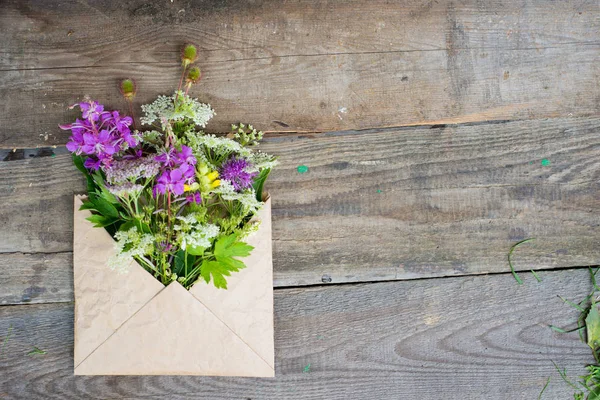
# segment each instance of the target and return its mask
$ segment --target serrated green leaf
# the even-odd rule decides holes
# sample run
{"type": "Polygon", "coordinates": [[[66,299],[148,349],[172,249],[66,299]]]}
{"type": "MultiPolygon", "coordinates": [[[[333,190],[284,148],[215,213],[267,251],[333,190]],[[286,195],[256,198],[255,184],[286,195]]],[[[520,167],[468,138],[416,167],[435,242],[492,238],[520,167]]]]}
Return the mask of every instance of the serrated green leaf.
{"type": "Polygon", "coordinates": [[[227,289],[227,284],[225,276],[230,276],[230,272],[226,265],[223,264],[216,261],[209,261],[205,260],[201,266],[200,272],[203,279],[208,283],[211,281],[211,276],[213,281],[213,285],[218,288],[227,289]]]}
{"type": "Polygon", "coordinates": [[[598,308],[594,300],[592,298],[592,303],[589,311],[587,315],[585,320],[587,331],[587,345],[593,350],[597,350],[600,346],[600,313],[598,312],[598,308]]]}
{"type": "Polygon", "coordinates": [[[187,246],[186,248],[189,254],[196,256],[200,256],[203,255],[206,249],[207,248],[196,246],[187,246]]]}
{"type": "Polygon", "coordinates": [[[215,248],[214,252],[215,256],[218,260],[222,258],[233,257],[237,256],[242,257],[248,256],[253,248],[254,247],[242,242],[237,240],[237,234],[234,233],[230,235],[222,237],[215,243],[215,248]]]}

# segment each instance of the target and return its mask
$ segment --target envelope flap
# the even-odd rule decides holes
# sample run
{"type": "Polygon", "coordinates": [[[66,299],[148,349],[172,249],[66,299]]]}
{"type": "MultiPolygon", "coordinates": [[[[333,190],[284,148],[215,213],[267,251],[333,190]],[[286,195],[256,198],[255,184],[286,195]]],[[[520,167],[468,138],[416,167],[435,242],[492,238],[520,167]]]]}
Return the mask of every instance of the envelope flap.
{"type": "Polygon", "coordinates": [[[195,374],[225,376],[254,376],[269,377],[274,376],[274,370],[210,311],[177,282],[173,282],[128,320],[107,340],[75,369],[75,375],[176,375],[195,374]]]}
{"type": "Polygon", "coordinates": [[[111,235],[102,228],[95,228],[86,218],[92,214],[86,210],[79,210],[83,200],[77,195],[74,200],[74,246],[73,251],[75,310],[74,366],[77,366],[118,329],[121,325],[165,287],[132,259],[127,274],[120,274],[107,266],[106,261],[115,254],[115,243],[111,235]]]}
{"type": "Polygon", "coordinates": [[[274,369],[274,347],[272,253],[271,230],[271,200],[267,199],[257,216],[261,223],[258,231],[247,238],[246,242],[254,247],[250,256],[243,258],[246,268],[227,277],[228,290],[214,288],[213,283],[207,284],[200,280],[190,289],[190,293],[209,309],[226,325],[234,332],[268,363],[270,367],[274,369]]]}

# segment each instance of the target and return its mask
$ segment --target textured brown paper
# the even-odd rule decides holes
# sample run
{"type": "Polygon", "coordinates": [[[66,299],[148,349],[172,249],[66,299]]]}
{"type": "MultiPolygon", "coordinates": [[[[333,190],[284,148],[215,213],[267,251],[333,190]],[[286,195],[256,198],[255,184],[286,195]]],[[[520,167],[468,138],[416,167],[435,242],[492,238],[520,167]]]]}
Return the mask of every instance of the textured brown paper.
{"type": "Polygon", "coordinates": [[[90,215],[90,211],[78,211],[83,201],[76,195],[74,218],[75,347],[74,360],[76,375],[192,375],[274,377],[274,347],[271,224],[271,202],[269,198],[258,214],[261,224],[259,230],[246,240],[254,249],[249,257],[244,258],[246,268],[228,278],[228,290],[218,289],[201,281],[187,291],[176,281],[165,287],[132,259],[128,274],[120,274],[107,267],[107,261],[114,253],[114,239],[103,229],[95,228],[85,218],[90,215]]]}

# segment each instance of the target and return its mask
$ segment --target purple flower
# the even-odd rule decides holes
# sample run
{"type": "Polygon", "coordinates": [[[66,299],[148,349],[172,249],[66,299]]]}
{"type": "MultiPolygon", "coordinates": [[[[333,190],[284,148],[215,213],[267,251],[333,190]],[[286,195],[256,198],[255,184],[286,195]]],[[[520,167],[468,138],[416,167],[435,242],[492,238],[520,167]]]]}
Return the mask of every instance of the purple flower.
{"type": "Polygon", "coordinates": [[[85,167],[89,169],[98,170],[100,167],[102,163],[102,160],[93,158],[94,157],[89,157],[85,160],[84,165],[85,167]]]}
{"type": "Polygon", "coordinates": [[[189,203],[194,203],[199,204],[202,202],[202,198],[200,193],[198,192],[196,192],[187,196],[186,197],[186,202],[189,203]]]}
{"type": "Polygon", "coordinates": [[[186,163],[192,165],[196,165],[197,161],[192,152],[192,150],[189,146],[182,145],[181,147],[181,151],[178,153],[176,153],[176,156],[181,164],[182,164],[186,163]]]}
{"type": "Polygon", "coordinates": [[[78,155],[81,154],[84,141],[82,130],[78,129],[73,129],[72,134],[69,141],[66,145],[66,148],[70,151],[78,155]]]}
{"type": "Polygon", "coordinates": [[[177,157],[173,148],[169,148],[169,149],[160,154],[155,157],[155,160],[161,163],[166,167],[174,167],[178,162],[178,157],[177,157]]]}
{"type": "Polygon", "coordinates": [[[257,175],[257,172],[249,172],[245,171],[252,165],[245,160],[246,159],[232,157],[221,165],[219,173],[220,178],[229,181],[238,192],[251,186],[253,182],[253,178],[257,175]]]}
{"type": "Polygon", "coordinates": [[[82,117],[91,121],[97,121],[100,117],[100,113],[102,113],[104,109],[104,106],[99,104],[94,101],[90,101],[86,102],[78,103],[82,111],[82,117]]]}
{"type": "Polygon", "coordinates": [[[195,175],[195,168],[191,165],[184,163],[179,168],[183,173],[187,181],[187,183],[191,183],[194,181],[195,175]]]}
{"type": "Polygon", "coordinates": [[[83,133],[83,141],[84,143],[81,149],[84,153],[91,155],[92,154],[97,154],[101,159],[105,155],[111,156],[111,155],[120,150],[118,145],[115,145],[114,141],[110,134],[108,130],[102,130],[96,135],[92,133],[83,133]]]}
{"type": "Polygon", "coordinates": [[[169,171],[164,171],[161,175],[157,180],[157,184],[153,188],[153,193],[156,198],[157,193],[165,194],[168,192],[174,193],[176,195],[180,195],[184,193],[184,185],[186,181],[184,174],[186,171],[186,169],[181,169],[185,166],[169,171]]]}

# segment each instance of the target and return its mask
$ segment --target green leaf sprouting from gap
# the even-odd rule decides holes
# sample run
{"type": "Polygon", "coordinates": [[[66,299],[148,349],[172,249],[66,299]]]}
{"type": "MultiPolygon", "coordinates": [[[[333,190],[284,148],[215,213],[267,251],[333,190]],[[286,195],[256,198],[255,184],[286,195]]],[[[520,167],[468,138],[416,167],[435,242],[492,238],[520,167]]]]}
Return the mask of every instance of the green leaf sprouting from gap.
{"type": "Polygon", "coordinates": [[[537,282],[541,282],[542,281],[538,274],[533,270],[531,270],[532,275],[534,276],[537,281],[537,282]]]}
{"type": "Polygon", "coordinates": [[[593,297],[592,302],[589,311],[585,319],[586,328],[587,334],[587,343],[590,348],[595,352],[600,346],[600,314],[598,311],[598,307],[593,297]]]}
{"type": "Polygon", "coordinates": [[[263,201],[263,190],[264,184],[271,170],[270,168],[268,169],[263,169],[254,181],[253,186],[254,189],[256,194],[257,201],[263,201]]]}
{"type": "Polygon", "coordinates": [[[563,329],[559,327],[552,325],[548,326],[554,331],[562,334],[569,333],[582,330],[586,327],[584,326],[579,326],[579,327],[568,330],[563,329]]]}
{"type": "Polygon", "coordinates": [[[516,272],[513,266],[511,259],[511,257],[515,249],[520,245],[527,242],[534,240],[536,238],[529,238],[518,242],[513,245],[510,249],[508,255],[508,261],[511,272],[519,285],[523,284],[522,280],[521,279],[516,272]]]}
{"type": "Polygon", "coordinates": [[[45,350],[42,350],[35,346],[34,345],[34,349],[28,353],[26,354],[30,356],[38,354],[43,355],[47,353],[45,350]]]}
{"type": "Polygon", "coordinates": [[[538,397],[538,400],[541,400],[544,392],[548,386],[550,382],[551,378],[552,377],[548,377],[548,378],[538,397]]]}
{"type": "Polygon", "coordinates": [[[586,312],[586,310],[579,304],[574,303],[565,298],[561,297],[563,296],[558,296],[563,302],[571,306],[581,312],[586,312]]]}
{"type": "Polygon", "coordinates": [[[552,362],[562,379],[570,386],[574,389],[579,391],[581,389],[578,387],[572,382],[568,379],[566,371],[566,368],[562,370],[559,368],[557,364],[553,361],[552,362]]]}

